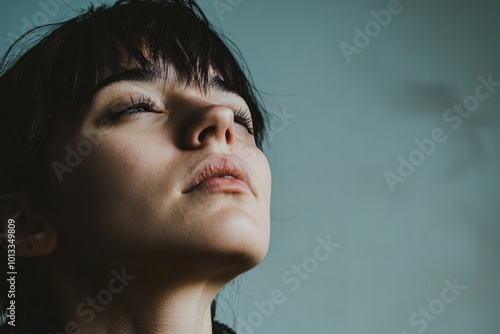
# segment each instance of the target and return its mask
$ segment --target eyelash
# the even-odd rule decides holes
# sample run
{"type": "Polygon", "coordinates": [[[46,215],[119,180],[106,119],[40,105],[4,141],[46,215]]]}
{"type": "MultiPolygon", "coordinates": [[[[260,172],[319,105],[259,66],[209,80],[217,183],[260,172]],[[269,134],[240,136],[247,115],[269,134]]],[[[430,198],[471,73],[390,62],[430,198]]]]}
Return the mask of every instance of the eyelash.
{"type": "Polygon", "coordinates": [[[241,108],[237,109],[233,109],[234,115],[234,119],[240,122],[247,128],[248,132],[252,135],[254,135],[254,130],[252,124],[252,119],[250,114],[246,112],[241,108]]]}
{"type": "Polygon", "coordinates": [[[131,95],[129,104],[123,109],[121,111],[117,112],[111,116],[111,120],[116,120],[121,119],[126,116],[138,113],[133,109],[141,108],[146,109],[146,112],[156,112],[159,110],[159,106],[149,97],[148,97],[142,95],[137,98],[137,102],[131,95]]]}
{"type": "MultiPolygon", "coordinates": [[[[142,108],[146,110],[141,112],[156,112],[160,109],[157,103],[153,101],[150,97],[148,97],[141,95],[135,101],[133,96],[130,99],[130,103],[125,108],[111,116],[112,121],[121,119],[129,115],[140,113],[132,110],[142,108]]],[[[235,109],[233,107],[234,120],[245,126],[250,134],[254,136],[254,130],[252,124],[252,118],[250,114],[241,108],[235,109]]]]}

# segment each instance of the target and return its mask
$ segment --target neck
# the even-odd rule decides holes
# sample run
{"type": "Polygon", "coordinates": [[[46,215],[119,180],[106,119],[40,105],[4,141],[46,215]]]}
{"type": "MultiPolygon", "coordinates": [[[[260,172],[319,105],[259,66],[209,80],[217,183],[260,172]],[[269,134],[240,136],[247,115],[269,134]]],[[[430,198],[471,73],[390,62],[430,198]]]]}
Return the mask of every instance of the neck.
{"type": "Polygon", "coordinates": [[[72,273],[65,271],[63,275],[56,275],[52,276],[62,278],[52,282],[55,291],[60,313],[60,329],[65,333],[86,333],[105,334],[109,333],[138,334],[190,334],[212,334],[211,319],[211,303],[218,292],[227,282],[213,279],[194,279],[185,277],[168,275],[158,272],[154,275],[139,271],[131,271],[123,267],[104,272],[100,275],[87,276],[82,280],[82,270],[72,273]]]}

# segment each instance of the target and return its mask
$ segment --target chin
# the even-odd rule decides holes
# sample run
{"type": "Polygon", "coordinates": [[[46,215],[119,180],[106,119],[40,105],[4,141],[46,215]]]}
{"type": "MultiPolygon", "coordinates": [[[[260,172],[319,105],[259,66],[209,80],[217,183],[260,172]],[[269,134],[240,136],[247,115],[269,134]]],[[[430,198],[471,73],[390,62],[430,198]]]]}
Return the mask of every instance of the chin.
{"type": "Polygon", "coordinates": [[[247,271],[261,263],[267,254],[269,245],[269,225],[268,221],[258,220],[248,215],[242,215],[240,211],[237,216],[233,211],[227,210],[216,225],[211,230],[207,239],[209,243],[205,245],[209,248],[208,253],[212,253],[219,260],[228,268],[233,268],[240,273],[247,271]]]}

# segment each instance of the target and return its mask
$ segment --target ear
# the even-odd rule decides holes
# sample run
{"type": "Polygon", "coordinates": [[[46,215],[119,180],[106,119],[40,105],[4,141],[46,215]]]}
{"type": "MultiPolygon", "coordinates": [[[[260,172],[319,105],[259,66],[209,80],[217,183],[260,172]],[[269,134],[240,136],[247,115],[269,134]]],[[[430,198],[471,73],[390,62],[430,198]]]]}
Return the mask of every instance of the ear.
{"type": "Polygon", "coordinates": [[[21,196],[15,195],[0,195],[0,242],[4,249],[13,249],[11,245],[15,245],[15,252],[16,256],[29,257],[33,257],[47,255],[53,252],[57,246],[58,242],[58,235],[54,226],[50,223],[45,215],[33,212],[30,209],[28,201],[21,196]]]}

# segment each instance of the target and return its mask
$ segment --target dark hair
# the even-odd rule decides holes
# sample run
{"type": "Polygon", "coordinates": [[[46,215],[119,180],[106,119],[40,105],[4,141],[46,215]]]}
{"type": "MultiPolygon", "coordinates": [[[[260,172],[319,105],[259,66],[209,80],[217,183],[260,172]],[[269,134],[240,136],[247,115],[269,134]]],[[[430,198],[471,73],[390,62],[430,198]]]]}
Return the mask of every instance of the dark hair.
{"type": "MultiPolygon", "coordinates": [[[[99,83],[108,76],[126,70],[131,61],[142,69],[155,69],[173,66],[178,74],[189,83],[204,89],[210,79],[209,73],[212,69],[219,75],[225,87],[241,96],[249,106],[257,147],[262,148],[265,124],[264,112],[246,71],[246,66],[237,49],[232,43],[222,38],[213,28],[194,0],[120,0],[111,5],[92,6],[81,14],[64,22],[37,27],[26,33],[10,47],[0,63],[0,98],[2,105],[0,116],[0,194],[21,193],[27,196],[34,207],[44,207],[48,202],[48,175],[50,168],[48,157],[48,143],[55,129],[58,115],[62,115],[66,126],[71,126],[81,116],[81,112],[88,106],[99,83]],[[26,52],[15,53],[27,48],[26,52]]],[[[18,273],[16,300],[16,319],[45,330],[54,330],[53,325],[57,320],[48,313],[44,313],[52,302],[43,288],[47,286],[33,277],[36,271],[29,259],[17,258],[18,273]]],[[[6,292],[0,294],[0,317],[6,318],[6,292]]],[[[6,270],[2,269],[0,273],[0,291],[7,291],[6,270]]]]}

